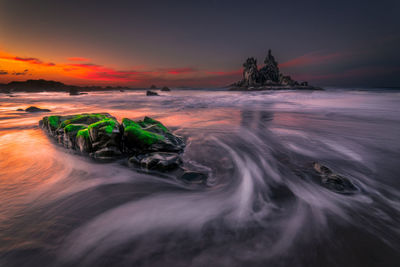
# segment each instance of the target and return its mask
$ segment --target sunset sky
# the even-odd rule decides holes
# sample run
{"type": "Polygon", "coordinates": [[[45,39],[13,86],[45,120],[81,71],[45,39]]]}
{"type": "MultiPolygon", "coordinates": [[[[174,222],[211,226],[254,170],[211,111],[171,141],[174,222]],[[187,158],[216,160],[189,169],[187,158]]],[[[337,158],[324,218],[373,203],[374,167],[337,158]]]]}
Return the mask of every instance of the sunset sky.
{"type": "Polygon", "coordinates": [[[224,86],[240,79],[244,60],[250,56],[256,57],[261,66],[267,51],[271,48],[283,72],[300,81],[306,80],[315,85],[330,86],[400,86],[400,1],[205,1],[122,1],[84,0],[78,1],[32,0],[0,0],[0,84],[15,80],[40,79],[50,79],[78,85],[121,85],[135,87],[146,87],[152,84],[173,86],[214,87],[224,86]]]}

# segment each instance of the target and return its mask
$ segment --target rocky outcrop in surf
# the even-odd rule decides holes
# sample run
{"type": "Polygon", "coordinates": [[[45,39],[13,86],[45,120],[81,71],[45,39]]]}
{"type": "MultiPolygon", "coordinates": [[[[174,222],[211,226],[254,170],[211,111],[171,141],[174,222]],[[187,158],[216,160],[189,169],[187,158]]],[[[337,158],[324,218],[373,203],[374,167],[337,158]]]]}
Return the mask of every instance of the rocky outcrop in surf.
{"type": "MultiPolygon", "coordinates": [[[[128,164],[139,168],[164,172],[175,171],[186,181],[189,172],[193,177],[193,170],[187,170],[183,165],[181,155],[185,147],[185,143],[183,138],[174,134],[160,122],[149,117],[136,121],[126,118],[124,118],[120,124],[116,118],[107,113],[86,114],[81,114],[62,116],[51,116],[45,117],[38,123],[44,130],[60,144],[69,149],[72,149],[96,159],[103,160],[111,160],[124,158],[128,158],[128,164]]],[[[204,174],[198,173],[197,177],[206,177],[204,174]]]]}
{"type": "Polygon", "coordinates": [[[265,65],[259,69],[257,65],[257,59],[251,57],[246,60],[243,64],[243,79],[231,85],[231,90],[268,90],[291,89],[321,90],[321,88],[308,85],[308,82],[298,82],[294,80],[289,76],[282,74],[279,69],[278,63],[272,54],[271,50],[269,50],[264,62],[265,65]]]}
{"type": "MultiPolygon", "coordinates": [[[[48,109],[44,109],[33,106],[31,106],[27,108],[24,110],[27,112],[33,113],[38,112],[50,112],[50,110],[48,109]]],[[[23,109],[19,109],[18,111],[23,111],[23,109]]]]}
{"type": "Polygon", "coordinates": [[[351,183],[349,179],[338,174],[333,172],[330,168],[317,162],[313,162],[313,168],[315,172],[318,176],[318,179],[321,185],[330,190],[338,193],[347,194],[351,194],[357,191],[357,187],[351,183]]]}

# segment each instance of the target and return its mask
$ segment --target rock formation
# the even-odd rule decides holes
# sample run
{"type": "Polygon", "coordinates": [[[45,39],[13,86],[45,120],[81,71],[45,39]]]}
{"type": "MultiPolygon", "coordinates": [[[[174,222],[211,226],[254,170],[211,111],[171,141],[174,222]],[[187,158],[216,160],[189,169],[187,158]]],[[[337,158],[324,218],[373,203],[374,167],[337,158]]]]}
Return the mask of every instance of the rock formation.
{"type": "MultiPolygon", "coordinates": [[[[33,113],[36,112],[50,112],[50,110],[48,109],[43,109],[33,106],[31,106],[27,108],[24,110],[27,112],[33,113]]],[[[22,110],[17,110],[20,111],[22,110]]]]}
{"type": "Polygon", "coordinates": [[[239,83],[241,83],[241,86],[256,86],[261,85],[260,80],[260,74],[258,70],[257,64],[257,60],[252,57],[247,59],[245,63],[243,65],[243,80],[239,83]]]}
{"type": "Polygon", "coordinates": [[[300,83],[294,80],[290,76],[286,76],[281,73],[278,66],[278,63],[275,59],[270,50],[269,50],[264,62],[265,65],[262,68],[258,69],[257,64],[257,60],[252,57],[248,58],[243,65],[243,79],[233,84],[231,90],[250,90],[281,89],[308,89],[317,90],[321,88],[309,86],[307,82],[300,83]]]}
{"type": "Polygon", "coordinates": [[[146,96],[157,96],[160,95],[156,92],[149,90],[146,91],[146,96]]]}
{"type": "Polygon", "coordinates": [[[280,76],[278,64],[274,57],[271,53],[270,49],[267,56],[264,61],[265,66],[261,68],[259,72],[260,74],[260,80],[261,84],[275,83],[278,84],[280,83],[280,76]]]}
{"type": "Polygon", "coordinates": [[[149,117],[146,117],[142,120],[134,121],[124,117],[121,124],[114,117],[107,113],[99,113],[97,114],[80,114],[64,116],[53,116],[43,117],[39,124],[47,133],[66,148],[76,150],[93,158],[101,160],[111,160],[123,158],[128,158],[128,165],[150,170],[166,172],[175,171],[184,181],[197,183],[201,176],[203,183],[206,179],[206,175],[198,172],[185,169],[181,158],[181,154],[185,147],[185,143],[182,138],[172,133],[160,122],[149,117]],[[198,177],[192,181],[187,177],[198,177]]]}
{"type": "Polygon", "coordinates": [[[334,191],[338,193],[346,194],[350,194],[355,192],[358,190],[350,181],[350,180],[340,175],[335,173],[330,169],[328,167],[317,162],[313,162],[313,167],[314,171],[318,174],[321,185],[325,187],[330,190],[334,191]]]}

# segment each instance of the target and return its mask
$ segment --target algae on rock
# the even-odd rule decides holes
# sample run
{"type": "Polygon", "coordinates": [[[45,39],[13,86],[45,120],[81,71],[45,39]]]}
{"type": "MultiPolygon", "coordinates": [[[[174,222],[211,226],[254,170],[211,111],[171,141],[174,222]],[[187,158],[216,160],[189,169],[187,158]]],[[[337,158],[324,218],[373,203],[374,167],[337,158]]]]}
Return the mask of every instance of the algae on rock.
{"type": "Polygon", "coordinates": [[[86,113],[66,116],[54,116],[44,117],[39,124],[44,129],[60,143],[67,148],[74,149],[87,154],[96,159],[113,159],[125,156],[130,158],[129,162],[143,167],[147,169],[166,170],[177,168],[182,162],[180,155],[184,148],[185,144],[182,138],[173,134],[160,122],[147,116],[142,120],[136,121],[126,118],[123,119],[121,125],[114,117],[107,113],[87,114],[86,113]]]}

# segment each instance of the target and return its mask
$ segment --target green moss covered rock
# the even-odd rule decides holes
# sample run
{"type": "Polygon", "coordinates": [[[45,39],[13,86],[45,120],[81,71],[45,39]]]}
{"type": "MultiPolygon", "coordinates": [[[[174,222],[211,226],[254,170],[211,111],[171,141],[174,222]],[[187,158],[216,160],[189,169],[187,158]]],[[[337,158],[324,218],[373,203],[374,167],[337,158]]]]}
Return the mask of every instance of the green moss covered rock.
{"type": "Polygon", "coordinates": [[[183,165],[181,154],[185,148],[185,144],[182,138],[170,132],[160,121],[147,117],[142,120],[135,121],[127,118],[123,119],[121,125],[114,117],[107,113],[86,114],[81,114],[62,116],[56,115],[45,117],[38,124],[60,144],[67,148],[75,150],[88,155],[96,159],[107,160],[119,158],[126,158],[129,166],[153,171],[175,173],[179,178],[185,182],[194,183],[203,183],[208,177],[204,174],[199,172],[187,170],[183,165]]]}
{"type": "Polygon", "coordinates": [[[184,141],[179,137],[171,133],[163,124],[158,121],[148,117],[146,117],[141,121],[135,121],[125,118],[122,121],[123,132],[124,148],[126,152],[134,152],[140,151],[148,153],[149,152],[178,152],[183,150],[185,146],[184,141]]]}
{"type": "Polygon", "coordinates": [[[107,113],[81,114],[62,116],[57,115],[45,117],[40,121],[40,126],[56,139],[57,142],[68,148],[77,150],[81,152],[90,154],[92,157],[100,159],[110,159],[119,157],[125,155],[129,157],[158,152],[169,152],[178,154],[183,151],[185,145],[183,139],[173,134],[160,122],[149,117],[145,117],[143,120],[135,121],[125,118],[122,121],[122,125],[112,116],[107,113]]]}
{"type": "Polygon", "coordinates": [[[117,120],[108,113],[97,113],[95,114],[80,114],[64,116],[53,116],[45,117],[41,120],[40,125],[43,128],[61,144],[62,144],[67,148],[79,150],[84,153],[88,153],[95,158],[104,159],[108,159],[117,157],[121,155],[121,137],[120,126],[117,120]]]}

